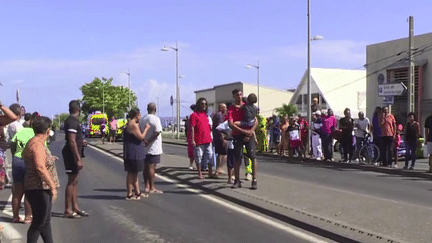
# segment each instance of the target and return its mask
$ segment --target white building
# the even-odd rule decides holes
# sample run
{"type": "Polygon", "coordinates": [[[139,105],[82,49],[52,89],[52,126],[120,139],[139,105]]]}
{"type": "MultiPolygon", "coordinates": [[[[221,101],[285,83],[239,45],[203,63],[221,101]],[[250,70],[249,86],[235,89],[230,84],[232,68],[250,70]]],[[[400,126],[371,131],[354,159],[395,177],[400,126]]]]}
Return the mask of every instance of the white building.
{"type": "MultiPolygon", "coordinates": [[[[336,116],[343,117],[343,112],[346,108],[350,108],[352,117],[358,117],[358,112],[361,111],[366,112],[366,71],[362,70],[331,69],[319,68],[311,68],[311,105],[314,98],[318,98],[321,109],[324,110],[331,108],[336,116]]],[[[307,69],[297,88],[289,104],[297,104],[298,112],[304,116],[307,116],[308,107],[307,106],[307,69]]]]}
{"type": "MultiPolygon", "coordinates": [[[[242,82],[235,82],[226,84],[214,86],[213,88],[195,91],[196,96],[196,100],[201,97],[206,98],[208,103],[209,110],[213,112],[217,111],[219,103],[226,103],[228,108],[234,101],[232,94],[232,90],[237,89],[242,90],[244,96],[247,97],[250,93],[254,93],[258,95],[258,89],[257,85],[250,84],[242,82]]],[[[283,106],[281,104],[289,104],[293,94],[293,92],[279,89],[260,86],[259,93],[260,114],[266,117],[272,116],[275,109],[283,106]]]]}

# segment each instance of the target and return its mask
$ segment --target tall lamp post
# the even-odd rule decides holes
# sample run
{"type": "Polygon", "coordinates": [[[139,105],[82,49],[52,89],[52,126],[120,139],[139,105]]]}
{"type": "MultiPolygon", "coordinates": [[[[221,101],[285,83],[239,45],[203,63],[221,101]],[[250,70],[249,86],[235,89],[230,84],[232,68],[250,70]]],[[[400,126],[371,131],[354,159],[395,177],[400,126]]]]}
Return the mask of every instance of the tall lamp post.
{"type": "MultiPolygon", "coordinates": [[[[324,39],[322,36],[318,35],[312,38],[311,39],[311,35],[310,10],[310,0],[308,0],[307,8],[308,26],[307,48],[307,56],[308,54],[307,61],[307,71],[308,75],[307,80],[307,107],[308,105],[307,114],[309,126],[310,128],[311,126],[311,117],[312,119],[311,112],[311,79],[310,54],[310,49],[311,41],[320,40],[324,39]]],[[[309,153],[310,146],[307,146],[307,150],[309,153]]]]}
{"type": "Polygon", "coordinates": [[[130,95],[131,91],[130,86],[130,79],[131,73],[129,68],[128,72],[121,72],[119,73],[128,75],[128,89],[129,87],[128,96],[128,110],[132,109],[131,108],[130,101],[130,95]]]}
{"type": "Polygon", "coordinates": [[[178,71],[179,73],[178,62],[178,44],[176,41],[176,47],[166,46],[165,46],[160,50],[163,51],[169,51],[170,48],[176,52],[176,107],[177,113],[176,117],[177,125],[177,139],[179,139],[180,133],[179,134],[180,126],[180,95],[179,82],[179,78],[178,71]]]}
{"type": "Polygon", "coordinates": [[[255,67],[257,70],[257,90],[258,88],[257,96],[258,102],[257,100],[258,106],[259,108],[260,106],[260,86],[259,77],[260,79],[259,70],[259,61],[258,59],[257,65],[247,64],[245,68],[251,69],[249,68],[255,67]]]}

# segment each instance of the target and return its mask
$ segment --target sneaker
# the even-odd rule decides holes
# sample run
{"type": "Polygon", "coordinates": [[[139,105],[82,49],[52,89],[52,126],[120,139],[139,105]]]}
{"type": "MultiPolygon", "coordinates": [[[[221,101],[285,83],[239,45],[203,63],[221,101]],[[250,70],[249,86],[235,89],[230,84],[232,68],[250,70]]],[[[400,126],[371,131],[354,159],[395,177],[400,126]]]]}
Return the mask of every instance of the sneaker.
{"type": "Polygon", "coordinates": [[[403,170],[407,170],[408,168],[409,167],[405,166],[404,165],[403,170]]]}
{"type": "Polygon", "coordinates": [[[257,188],[257,181],[258,180],[254,179],[251,184],[251,188],[252,190],[256,190],[257,188]]]}
{"type": "Polygon", "coordinates": [[[379,166],[379,162],[375,162],[374,164],[375,166],[379,166]]]}
{"type": "Polygon", "coordinates": [[[245,180],[250,181],[248,180],[252,180],[252,175],[250,174],[246,174],[246,176],[245,180]]]}
{"type": "Polygon", "coordinates": [[[394,167],[392,168],[398,168],[400,167],[396,164],[392,166],[394,167]]]}
{"type": "Polygon", "coordinates": [[[412,166],[408,168],[410,169],[408,170],[414,170],[414,167],[412,166]]]}
{"type": "Polygon", "coordinates": [[[193,167],[191,166],[187,168],[190,170],[193,170],[193,167]]]}

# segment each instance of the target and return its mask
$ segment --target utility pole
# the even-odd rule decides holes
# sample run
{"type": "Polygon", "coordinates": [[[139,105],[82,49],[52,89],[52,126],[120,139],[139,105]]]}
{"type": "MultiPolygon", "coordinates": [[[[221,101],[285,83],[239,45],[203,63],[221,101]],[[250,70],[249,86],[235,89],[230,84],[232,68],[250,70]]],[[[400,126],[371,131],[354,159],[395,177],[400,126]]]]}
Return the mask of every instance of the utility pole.
{"type": "Polygon", "coordinates": [[[413,57],[413,45],[414,27],[414,23],[413,16],[409,16],[409,60],[408,81],[408,113],[411,112],[415,112],[415,67],[413,57]]]}
{"type": "MultiPolygon", "coordinates": [[[[307,39],[308,37],[307,46],[307,107],[307,117],[309,125],[309,135],[307,136],[310,136],[312,130],[311,129],[312,125],[311,102],[311,70],[310,55],[311,33],[310,8],[310,0],[308,0],[307,9],[308,25],[307,39]]],[[[310,139],[308,139],[306,150],[309,155],[310,149],[310,139]]]]}

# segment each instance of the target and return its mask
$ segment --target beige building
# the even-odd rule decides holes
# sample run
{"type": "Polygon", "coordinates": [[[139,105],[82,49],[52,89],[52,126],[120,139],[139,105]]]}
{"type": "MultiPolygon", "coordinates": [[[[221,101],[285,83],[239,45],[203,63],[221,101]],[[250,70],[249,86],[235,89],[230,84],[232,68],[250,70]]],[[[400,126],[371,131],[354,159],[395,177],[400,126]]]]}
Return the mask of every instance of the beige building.
{"type": "MultiPolygon", "coordinates": [[[[251,93],[254,93],[258,95],[258,87],[255,85],[242,82],[236,82],[232,83],[214,86],[213,88],[195,91],[196,96],[196,100],[201,97],[207,98],[209,109],[213,112],[217,111],[219,103],[226,103],[228,107],[234,102],[232,94],[232,90],[237,89],[241,89],[245,97],[251,93]]],[[[272,116],[274,109],[282,106],[283,103],[288,104],[292,98],[293,92],[279,89],[271,88],[260,86],[259,92],[259,96],[260,112],[263,116],[267,117],[272,116]]],[[[258,106],[258,102],[256,105],[258,106]]]]}
{"type": "MultiPolygon", "coordinates": [[[[360,111],[366,112],[366,71],[362,70],[330,69],[324,68],[311,68],[311,99],[318,98],[321,110],[326,110],[330,107],[338,118],[344,116],[343,112],[348,107],[351,111],[352,117],[357,118],[359,110],[360,111]]],[[[289,104],[296,104],[299,113],[303,116],[307,116],[308,107],[307,102],[307,70],[306,70],[289,104]]]]}
{"type": "MultiPolygon", "coordinates": [[[[404,83],[407,87],[408,79],[408,48],[409,50],[408,38],[404,38],[370,45],[367,46],[367,62],[366,66],[367,72],[367,116],[371,117],[376,106],[384,106],[383,97],[378,96],[378,90],[379,84],[391,84],[404,83]]],[[[427,116],[432,113],[432,69],[427,66],[428,62],[432,60],[432,33],[420,35],[414,37],[414,42],[415,86],[415,112],[423,130],[424,122],[427,116]]],[[[406,123],[407,119],[407,92],[399,96],[394,96],[394,102],[391,106],[391,110],[399,122],[406,123]]]]}

